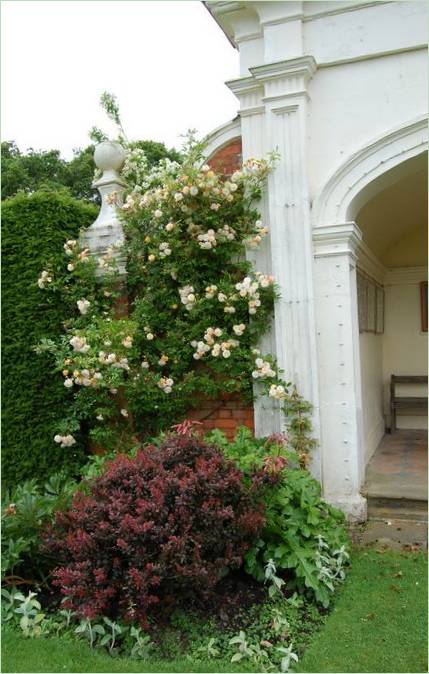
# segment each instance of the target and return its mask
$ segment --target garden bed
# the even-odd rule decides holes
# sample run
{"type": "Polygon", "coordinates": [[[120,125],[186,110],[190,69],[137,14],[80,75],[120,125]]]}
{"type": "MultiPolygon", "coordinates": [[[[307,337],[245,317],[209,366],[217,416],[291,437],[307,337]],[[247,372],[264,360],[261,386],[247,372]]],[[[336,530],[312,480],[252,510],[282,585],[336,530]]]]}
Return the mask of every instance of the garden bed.
{"type": "MultiPolygon", "coordinates": [[[[303,656],[294,671],[308,672],[427,672],[427,556],[422,553],[388,551],[381,553],[367,548],[353,553],[351,571],[331,611],[319,620],[311,619],[303,613],[293,629],[302,636],[299,651],[303,656]]],[[[219,635],[200,619],[189,620],[183,612],[179,612],[164,635],[164,642],[147,660],[139,661],[121,657],[113,658],[97,649],[91,651],[86,644],[63,637],[49,637],[32,640],[25,639],[18,632],[6,629],[3,634],[2,672],[245,672],[260,671],[252,662],[230,663],[228,658],[209,658],[195,652],[201,643],[207,643],[207,634],[219,635]],[[189,641],[193,640],[193,654],[189,649],[189,641]]],[[[257,624],[252,609],[246,608],[247,617],[257,624]]],[[[259,615],[264,613],[259,604],[259,615]]]]}

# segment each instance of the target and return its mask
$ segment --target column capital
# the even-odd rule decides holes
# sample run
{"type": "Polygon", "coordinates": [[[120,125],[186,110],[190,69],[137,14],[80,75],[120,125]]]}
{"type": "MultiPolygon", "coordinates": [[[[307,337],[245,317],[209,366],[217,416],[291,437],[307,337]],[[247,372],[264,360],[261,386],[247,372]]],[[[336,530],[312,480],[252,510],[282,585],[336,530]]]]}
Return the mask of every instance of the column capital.
{"type": "Polygon", "coordinates": [[[307,96],[307,84],[318,68],[314,56],[302,56],[297,58],[266,64],[249,68],[251,76],[228,81],[227,86],[239,99],[241,106],[240,114],[253,114],[263,111],[265,103],[301,94],[307,96]]]}
{"type": "Polygon", "coordinates": [[[339,223],[341,224],[319,226],[313,229],[313,241],[314,257],[328,257],[344,255],[349,255],[355,261],[357,257],[358,250],[362,241],[362,234],[356,223],[352,222],[339,223]]]}
{"type": "Polygon", "coordinates": [[[313,76],[317,69],[317,64],[313,56],[309,55],[304,55],[299,57],[280,61],[253,67],[249,69],[254,78],[258,81],[266,82],[270,80],[288,78],[300,76],[304,77],[306,81],[313,76]]]}
{"type": "Polygon", "coordinates": [[[228,81],[226,84],[232,93],[237,97],[240,102],[240,116],[242,117],[248,115],[264,112],[263,100],[262,100],[264,91],[262,83],[256,81],[254,77],[245,77],[228,81]]]}

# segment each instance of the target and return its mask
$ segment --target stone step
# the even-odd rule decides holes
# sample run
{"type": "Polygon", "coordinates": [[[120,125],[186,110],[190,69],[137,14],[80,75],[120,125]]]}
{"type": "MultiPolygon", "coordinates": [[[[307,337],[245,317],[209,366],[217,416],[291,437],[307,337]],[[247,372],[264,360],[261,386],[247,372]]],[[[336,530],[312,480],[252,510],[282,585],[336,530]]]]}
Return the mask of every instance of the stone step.
{"type": "Polygon", "coordinates": [[[374,546],[380,549],[392,548],[413,551],[427,549],[427,523],[418,521],[392,518],[380,520],[373,519],[368,521],[355,538],[356,544],[363,546],[369,545],[374,546]]]}
{"type": "Polygon", "coordinates": [[[399,498],[373,497],[368,497],[367,506],[368,504],[368,520],[392,520],[390,519],[409,520],[419,522],[428,522],[428,506],[427,501],[399,498]]]}

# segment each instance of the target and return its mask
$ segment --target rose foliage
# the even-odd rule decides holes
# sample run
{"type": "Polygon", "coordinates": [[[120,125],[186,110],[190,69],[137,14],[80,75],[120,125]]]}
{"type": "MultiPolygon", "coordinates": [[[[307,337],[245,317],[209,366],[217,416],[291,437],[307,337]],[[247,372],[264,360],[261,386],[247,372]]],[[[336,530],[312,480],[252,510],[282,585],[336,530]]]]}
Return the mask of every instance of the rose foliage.
{"type": "Polygon", "coordinates": [[[110,195],[111,202],[116,203],[124,226],[126,244],[120,255],[127,260],[128,317],[117,319],[118,276],[115,266],[119,251],[112,248],[94,261],[75,239],[64,244],[64,273],[55,273],[48,263],[38,280],[41,290],[64,294],[71,312],[61,340],[44,339],[38,350],[54,354],[55,365],[72,397],[69,415],[58,428],[55,441],[63,446],[73,445],[76,432],[83,427],[88,429],[92,438],[106,449],[129,446],[134,436],[147,437],[164,429],[184,417],[203,395],[216,398],[225,393],[236,393],[249,403],[256,393],[266,395],[286,412],[294,447],[304,454],[312,445],[308,415],[309,407],[283,379],[275,359],[269,354],[262,354],[257,346],[270,321],[277,290],[272,276],[256,270],[245,254],[246,249],[256,249],[268,232],[254,206],[260,197],[274,158],[249,160],[229,178],[205,164],[201,147],[191,135],[184,151],[182,164],[166,158],[150,169],[143,150],[129,146],[122,176],[130,185],[123,204],[115,192],[110,195]]]}

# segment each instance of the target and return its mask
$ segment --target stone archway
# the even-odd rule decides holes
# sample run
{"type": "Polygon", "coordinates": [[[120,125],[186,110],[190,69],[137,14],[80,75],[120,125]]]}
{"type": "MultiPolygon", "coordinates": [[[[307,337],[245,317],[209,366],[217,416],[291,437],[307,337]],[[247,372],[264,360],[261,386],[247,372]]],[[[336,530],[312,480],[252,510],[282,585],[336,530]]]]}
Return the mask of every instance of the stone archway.
{"type": "Polygon", "coordinates": [[[349,156],[347,160],[339,166],[326,183],[315,200],[312,210],[313,227],[317,227],[353,221],[356,214],[366,201],[388,184],[390,170],[405,163],[409,159],[427,151],[428,144],[427,135],[427,117],[420,117],[414,120],[404,123],[372,141],[349,156]]]}
{"type": "Polygon", "coordinates": [[[422,323],[421,300],[421,284],[427,281],[427,153],[417,155],[396,166],[374,182],[369,198],[359,209],[354,216],[362,234],[364,247],[358,254],[359,339],[362,392],[363,450],[366,475],[364,488],[371,515],[375,515],[382,499],[385,505],[394,504],[396,508],[423,506],[427,498],[427,406],[424,399],[427,394],[427,385],[420,377],[427,377],[427,334],[422,323]],[[380,300],[380,308],[366,300],[377,295],[380,300]],[[391,398],[397,399],[398,408],[391,413],[391,398]],[[395,379],[393,397],[391,393],[392,375],[406,379],[395,379]],[[368,259],[371,254],[373,263],[369,266],[368,259]]]}
{"type": "Polygon", "coordinates": [[[407,174],[408,161],[427,151],[427,132],[425,119],[419,119],[402,125],[370,143],[353,154],[333,173],[315,201],[312,209],[315,268],[315,298],[321,409],[322,465],[322,480],[326,498],[339,506],[352,517],[364,520],[367,506],[361,495],[361,488],[365,478],[365,468],[368,457],[365,453],[365,411],[363,403],[361,358],[357,298],[357,267],[364,267],[366,272],[377,279],[384,277],[385,269],[367,244],[355,220],[365,203],[388,186],[407,174]]]}

